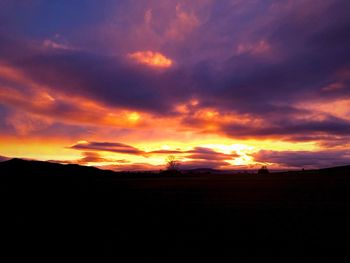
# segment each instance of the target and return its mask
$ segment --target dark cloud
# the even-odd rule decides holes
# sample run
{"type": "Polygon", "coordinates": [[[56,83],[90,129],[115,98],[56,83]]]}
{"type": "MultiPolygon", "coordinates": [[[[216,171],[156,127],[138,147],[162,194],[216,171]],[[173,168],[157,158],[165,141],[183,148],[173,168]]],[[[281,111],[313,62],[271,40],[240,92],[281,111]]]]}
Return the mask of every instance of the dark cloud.
{"type": "Polygon", "coordinates": [[[309,151],[271,151],[263,150],[252,155],[257,162],[272,163],[287,167],[296,168],[322,168],[335,166],[348,165],[350,164],[350,150],[316,151],[315,152],[309,151]]]}
{"type": "Polygon", "coordinates": [[[347,136],[350,132],[350,121],[330,116],[329,116],[321,120],[315,120],[311,118],[307,118],[303,120],[297,119],[297,118],[281,120],[267,120],[257,126],[252,123],[249,123],[245,125],[235,124],[229,124],[222,127],[222,131],[233,137],[270,137],[274,136],[289,139],[293,139],[297,140],[301,136],[303,136],[303,141],[307,140],[307,135],[311,139],[313,135],[322,135],[326,134],[339,135],[347,136]]]}
{"type": "MultiPolygon", "coordinates": [[[[270,111],[275,103],[288,105],[301,99],[301,96],[317,97],[320,87],[335,80],[335,71],[342,68],[350,67],[350,56],[347,51],[350,41],[347,33],[350,23],[345,9],[349,4],[345,1],[328,1],[329,4],[320,6],[317,11],[311,11],[313,4],[309,2],[292,4],[290,9],[282,9],[283,15],[271,10],[271,6],[276,3],[272,1],[265,4],[239,4],[234,8],[240,8],[253,19],[249,24],[238,13],[225,13],[220,17],[212,17],[206,26],[219,20],[228,21],[233,19],[249,28],[259,28],[264,33],[245,33],[238,30],[238,40],[243,41],[254,42],[262,38],[273,47],[274,51],[270,56],[276,56],[275,61],[250,54],[232,54],[228,60],[218,65],[215,59],[197,62],[188,66],[181,64],[176,68],[162,73],[131,64],[124,57],[95,54],[77,50],[30,51],[31,56],[26,56],[14,63],[38,82],[70,94],[82,95],[99,100],[110,105],[150,111],[160,114],[165,114],[171,112],[173,105],[195,95],[203,101],[203,105],[209,105],[231,111],[245,112],[260,115],[270,111]],[[253,14],[257,14],[258,10],[264,10],[274,15],[270,18],[258,16],[255,21],[253,14]],[[260,19],[265,22],[262,28],[258,23],[260,19]],[[299,14],[304,7],[304,14],[299,14]]],[[[216,37],[218,32],[210,27],[209,33],[216,37]]],[[[231,32],[227,25],[222,24],[222,31],[231,32]]],[[[228,3],[216,5],[232,10],[228,3]]],[[[214,53],[217,46],[213,44],[210,51],[214,53]]],[[[214,13],[220,7],[212,7],[214,13]]]]}
{"type": "Polygon", "coordinates": [[[86,150],[105,151],[119,153],[129,154],[138,155],[144,154],[145,152],[138,149],[134,147],[124,144],[120,143],[102,142],[89,142],[87,143],[79,143],[70,147],[70,148],[80,150],[86,150]]]}
{"type": "Polygon", "coordinates": [[[28,74],[32,77],[36,78],[36,81],[43,83],[66,93],[90,98],[112,106],[122,107],[137,110],[144,110],[154,112],[169,111],[167,106],[173,102],[168,98],[162,86],[166,83],[159,82],[157,74],[150,71],[124,64],[122,60],[118,58],[96,56],[85,53],[62,53],[46,56],[36,56],[20,63],[29,70],[28,74]]]}
{"type": "Polygon", "coordinates": [[[196,147],[192,150],[185,152],[190,154],[186,156],[186,158],[198,160],[205,160],[216,161],[231,160],[239,156],[237,153],[233,152],[230,154],[228,154],[217,152],[209,148],[200,147],[196,147]]]}

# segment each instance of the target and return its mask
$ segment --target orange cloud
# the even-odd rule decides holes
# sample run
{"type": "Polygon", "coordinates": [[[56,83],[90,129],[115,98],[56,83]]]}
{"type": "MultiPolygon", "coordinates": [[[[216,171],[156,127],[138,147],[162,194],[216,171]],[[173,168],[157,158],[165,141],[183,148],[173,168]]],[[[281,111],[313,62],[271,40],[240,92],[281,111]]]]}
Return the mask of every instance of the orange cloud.
{"type": "Polygon", "coordinates": [[[192,31],[200,25],[200,22],[194,12],[186,12],[181,4],[177,4],[176,7],[176,19],[174,19],[170,25],[170,26],[166,33],[166,37],[173,40],[183,40],[185,36],[192,32],[192,31]]]}
{"type": "Polygon", "coordinates": [[[340,90],[346,88],[346,85],[340,82],[337,82],[330,84],[322,88],[322,91],[324,91],[328,92],[340,90]]]}
{"type": "Polygon", "coordinates": [[[139,63],[155,67],[163,68],[167,68],[169,67],[173,64],[172,60],[168,58],[162,54],[158,52],[148,51],[138,51],[140,52],[135,52],[128,55],[129,57],[139,63]]]}

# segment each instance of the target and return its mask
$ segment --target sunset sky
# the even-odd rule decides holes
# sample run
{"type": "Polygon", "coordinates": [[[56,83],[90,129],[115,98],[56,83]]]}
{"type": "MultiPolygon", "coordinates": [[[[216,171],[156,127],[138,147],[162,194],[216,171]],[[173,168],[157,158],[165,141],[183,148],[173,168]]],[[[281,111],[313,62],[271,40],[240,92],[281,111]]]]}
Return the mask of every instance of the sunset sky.
{"type": "Polygon", "coordinates": [[[42,0],[0,0],[0,160],[14,157],[90,165],[117,170],[164,170],[165,159],[172,154],[181,162],[181,168],[251,169],[266,164],[272,169],[307,169],[350,164],[350,0],[113,0],[58,1],[42,0]]]}

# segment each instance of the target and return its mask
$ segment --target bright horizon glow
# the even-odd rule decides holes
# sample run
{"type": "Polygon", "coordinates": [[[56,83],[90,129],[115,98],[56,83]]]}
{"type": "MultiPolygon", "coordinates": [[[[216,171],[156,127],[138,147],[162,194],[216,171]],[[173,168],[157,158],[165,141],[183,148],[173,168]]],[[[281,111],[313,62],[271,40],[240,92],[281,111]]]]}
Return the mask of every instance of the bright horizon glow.
{"type": "MultiPolygon", "coordinates": [[[[261,146],[265,149],[284,150],[290,150],[307,149],[314,150],[318,149],[311,145],[302,144],[270,142],[265,142],[259,146],[260,142],[252,141],[244,141],[240,142],[229,140],[222,140],[222,143],[209,143],[205,140],[197,140],[190,142],[172,142],[168,140],[161,142],[136,143],[131,145],[145,152],[150,152],[159,150],[174,151],[178,150],[186,152],[199,147],[210,149],[218,153],[226,154],[237,153],[238,157],[228,157],[224,160],[232,165],[229,167],[223,167],[220,169],[235,169],[244,166],[252,168],[257,168],[262,164],[254,162],[254,159],[249,155],[259,151],[261,146]]],[[[80,151],[69,148],[76,144],[86,145],[90,142],[86,140],[79,140],[75,142],[61,141],[56,140],[43,142],[46,140],[37,139],[31,142],[27,141],[24,145],[20,140],[18,143],[16,139],[7,139],[8,143],[0,143],[1,150],[9,157],[16,157],[40,160],[61,162],[64,163],[70,162],[75,163],[82,158],[80,151]]],[[[109,161],[104,161],[80,163],[86,165],[109,169],[122,170],[155,170],[164,169],[167,157],[174,154],[170,152],[169,154],[146,154],[137,155],[117,153],[101,150],[86,150],[86,152],[95,152],[102,158],[104,158],[109,161]],[[137,166],[135,167],[131,164],[147,164],[147,166],[137,166]]],[[[190,161],[185,154],[176,154],[178,160],[186,166],[186,162],[190,161]]]]}

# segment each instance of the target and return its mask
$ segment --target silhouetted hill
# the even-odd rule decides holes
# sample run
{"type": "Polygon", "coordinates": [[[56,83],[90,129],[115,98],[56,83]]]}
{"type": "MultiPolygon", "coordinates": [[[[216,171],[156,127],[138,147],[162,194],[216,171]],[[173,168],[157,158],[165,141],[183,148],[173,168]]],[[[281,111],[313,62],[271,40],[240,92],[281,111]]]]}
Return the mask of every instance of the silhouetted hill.
{"type": "Polygon", "coordinates": [[[64,164],[54,163],[50,162],[25,160],[15,158],[0,163],[0,175],[15,175],[38,176],[80,176],[82,175],[87,176],[106,175],[110,175],[113,171],[107,171],[92,167],[83,166],[75,164],[64,164]]]}
{"type": "Polygon", "coordinates": [[[350,176],[350,165],[345,165],[347,166],[341,166],[328,168],[320,169],[320,173],[327,174],[335,176],[336,175],[341,175],[350,176]]]}
{"type": "Polygon", "coordinates": [[[73,164],[61,164],[48,162],[17,159],[12,159],[0,163],[0,175],[1,191],[14,191],[19,189],[23,192],[56,192],[67,191],[71,193],[88,192],[96,188],[101,180],[105,180],[110,176],[116,174],[111,171],[101,170],[94,167],[90,167],[73,164]]]}

